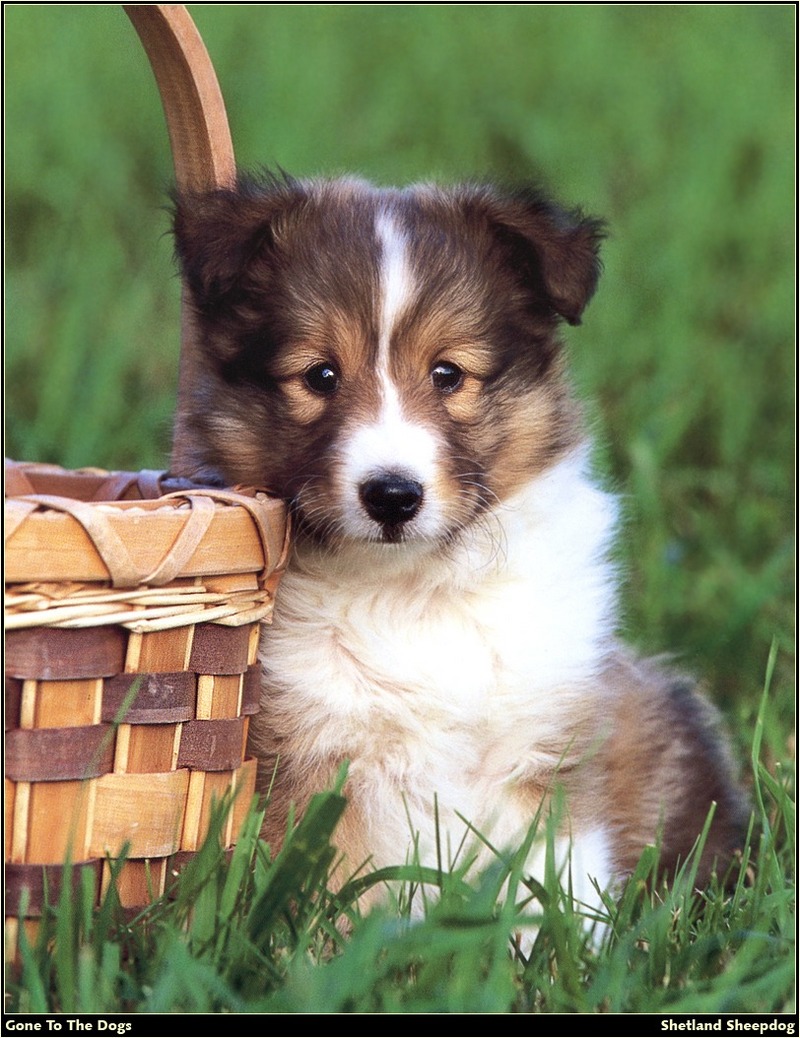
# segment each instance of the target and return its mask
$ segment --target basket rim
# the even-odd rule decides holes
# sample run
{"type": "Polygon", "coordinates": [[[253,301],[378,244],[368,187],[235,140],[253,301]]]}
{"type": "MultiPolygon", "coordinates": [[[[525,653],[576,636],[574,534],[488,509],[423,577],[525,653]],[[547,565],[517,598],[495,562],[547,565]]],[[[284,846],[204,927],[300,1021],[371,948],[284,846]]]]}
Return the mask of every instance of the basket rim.
{"type": "Polygon", "coordinates": [[[14,464],[6,467],[8,489],[47,488],[53,478],[64,488],[74,479],[76,487],[101,495],[99,500],[86,500],[61,494],[35,493],[11,494],[5,501],[6,584],[61,581],[100,581],[116,588],[163,587],[178,579],[256,572],[263,587],[275,573],[284,569],[289,548],[289,520],[287,504],[265,489],[254,487],[216,488],[181,480],[181,489],[149,497],[106,498],[109,487],[119,493],[157,493],[170,483],[166,474],[143,470],[142,486],[138,484],[140,473],[110,472],[103,470],[67,470],[58,466],[14,464]]]}

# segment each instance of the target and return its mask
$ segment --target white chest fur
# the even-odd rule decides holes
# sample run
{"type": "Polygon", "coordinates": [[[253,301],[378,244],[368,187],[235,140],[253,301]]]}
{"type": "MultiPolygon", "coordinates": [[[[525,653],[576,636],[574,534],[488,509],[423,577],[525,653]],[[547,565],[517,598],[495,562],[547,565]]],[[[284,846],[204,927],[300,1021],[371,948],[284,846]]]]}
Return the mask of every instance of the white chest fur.
{"type": "Polygon", "coordinates": [[[509,795],[516,781],[551,772],[569,741],[568,722],[603,659],[614,625],[614,579],[606,556],[616,517],[615,501],[594,487],[585,474],[584,459],[580,454],[561,463],[484,521],[461,543],[438,555],[401,545],[367,546],[334,555],[301,546],[281,585],[273,626],[264,634],[263,652],[267,678],[266,717],[291,754],[311,760],[349,760],[351,785],[362,792],[383,846],[372,849],[378,864],[397,863],[416,828],[425,847],[432,838],[434,795],[439,805],[440,822],[451,830],[457,813],[509,840],[530,824],[509,795]]]}

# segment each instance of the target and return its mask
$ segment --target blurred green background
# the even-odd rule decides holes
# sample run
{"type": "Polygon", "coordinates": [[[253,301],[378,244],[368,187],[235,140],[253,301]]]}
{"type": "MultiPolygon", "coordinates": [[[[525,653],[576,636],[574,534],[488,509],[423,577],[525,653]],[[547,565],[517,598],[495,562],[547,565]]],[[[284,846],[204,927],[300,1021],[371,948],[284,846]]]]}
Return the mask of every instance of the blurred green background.
{"type": "MultiPolygon", "coordinates": [[[[626,498],[628,522],[620,557],[627,572],[626,625],[629,637],[650,651],[668,648],[711,683],[746,726],[753,716],[771,640],[777,638],[782,651],[776,694],[782,728],[792,711],[794,407],[794,4],[611,5],[268,5],[189,5],[218,70],[241,166],[278,165],[297,176],[354,170],[385,183],[435,177],[542,181],[561,197],[609,220],[604,279],[581,327],[569,333],[573,367],[600,443],[597,463],[626,498]]],[[[178,294],[165,203],[171,176],[167,141],[154,83],[132,27],[118,5],[5,5],[7,253],[6,450],[11,456],[75,466],[163,467],[168,457],[178,340],[178,294]]]]}

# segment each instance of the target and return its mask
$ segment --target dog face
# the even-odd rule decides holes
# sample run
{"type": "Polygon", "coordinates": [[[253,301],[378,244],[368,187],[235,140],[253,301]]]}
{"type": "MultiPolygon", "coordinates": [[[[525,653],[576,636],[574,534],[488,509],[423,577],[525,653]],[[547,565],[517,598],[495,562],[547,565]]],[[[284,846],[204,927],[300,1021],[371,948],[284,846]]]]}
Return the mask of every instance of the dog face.
{"type": "Polygon", "coordinates": [[[205,374],[190,406],[197,474],[218,473],[226,482],[265,484],[292,502],[302,532],[324,543],[358,542],[442,544],[563,455],[580,438],[580,424],[566,383],[556,328],[560,319],[577,324],[597,281],[600,223],[558,209],[536,194],[503,196],[483,187],[379,189],[357,180],[307,182],[273,179],[242,183],[235,189],[177,199],[175,227],[177,249],[201,332],[205,374]]]}

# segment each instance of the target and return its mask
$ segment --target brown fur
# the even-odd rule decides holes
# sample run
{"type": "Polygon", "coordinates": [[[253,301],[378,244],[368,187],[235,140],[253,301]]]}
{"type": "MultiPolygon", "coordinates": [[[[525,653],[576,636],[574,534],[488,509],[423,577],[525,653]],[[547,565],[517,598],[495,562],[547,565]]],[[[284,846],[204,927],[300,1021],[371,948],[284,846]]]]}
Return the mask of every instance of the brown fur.
{"type": "Polygon", "coordinates": [[[715,867],[723,874],[741,845],[747,818],[746,802],[736,785],[732,761],[720,732],[718,715],[691,682],[650,661],[642,661],[620,654],[608,668],[604,679],[613,691],[610,733],[600,753],[609,817],[616,832],[616,865],[622,875],[631,872],[645,844],[660,843],[661,866],[670,873],[687,858],[693,844],[704,828],[709,811],[714,808],[713,819],[699,864],[698,883],[704,884],[715,867]]]}
{"type": "Polygon", "coordinates": [[[426,270],[425,285],[394,335],[393,372],[405,386],[419,385],[405,402],[410,416],[424,418],[441,407],[442,396],[432,397],[427,377],[431,362],[444,353],[466,370],[464,391],[443,400],[450,415],[454,455],[470,458],[470,471],[483,473],[494,499],[503,498],[574,446],[580,436],[577,407],[567,384],[555,325],[560,317],[577,324],[598,278],[597,248],[603,230],[599,222],[562,212],[537,196],[502,197],[485,188],[464,188],[449,192],[424,187],[405,192],[381,191],[347,181],[308,184],[275,179],[260,183],[244,181],[236,189],[178,198],[175,225],[177,247],[203,336],[206,372],[186,419],[194,439],[193,475],[215,475],[227,482],[260,482],[292,499],[346,414],[354,421],[378,404],[367,377],[375,362],[376,318],[368,303],[377,290],[373,268],[378,246],[369,233],[377,206],[389,203],[402,207],[414,263],[426,270]],[[338,360],[348,389],[332,402],[315,397],[302,385],[302,375],[314,361],[338,360]],[[519,341],[531,344],[521,354],[519,341]]]}

